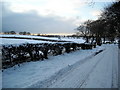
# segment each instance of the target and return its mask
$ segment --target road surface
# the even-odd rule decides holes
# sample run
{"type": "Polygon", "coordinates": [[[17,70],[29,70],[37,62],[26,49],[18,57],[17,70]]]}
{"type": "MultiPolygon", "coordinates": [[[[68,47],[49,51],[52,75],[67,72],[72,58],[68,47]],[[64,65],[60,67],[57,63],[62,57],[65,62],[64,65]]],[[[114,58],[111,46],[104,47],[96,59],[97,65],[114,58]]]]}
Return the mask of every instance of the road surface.
{"type": "Polygon", "coordinates": [[[53,88],[117,88],[118,86],[118,49],[117,45],[110,45],[105,47],[107,48],[102,52],[82,62],[81,63],[81,64],[77,66],[77,67],[70,70],[65,73],[55,80],[53,80],[50,82],[48,82],[49,84],[46,83],[44,86],[44,87],[53,88]]]}

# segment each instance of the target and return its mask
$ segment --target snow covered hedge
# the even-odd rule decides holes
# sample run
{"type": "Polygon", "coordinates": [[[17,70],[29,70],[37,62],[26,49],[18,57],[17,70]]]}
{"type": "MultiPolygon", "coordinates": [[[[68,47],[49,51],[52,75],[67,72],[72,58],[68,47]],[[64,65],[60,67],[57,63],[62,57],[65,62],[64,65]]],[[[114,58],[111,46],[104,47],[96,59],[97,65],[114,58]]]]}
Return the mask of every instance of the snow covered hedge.
{"type": "Polygon", "coordinates": [[[2,52],[2,67],[3,69],[11,67],[17,64],[20,65],[20,63],[32,61],[34,61],[48,59],[48,56],[53,55],[51,56],[58,55],[65,53],[65,52],[68,53],[72,51],[74,51],[80,49],[93,49],[91,48],[96,46],[95,45],[87,44],[70,43],[53,43],[55,44],[49,43],[41,43],[43,44],[39,43],[41,44],[29,44],[13,45],[3,45],[2,52]]]}

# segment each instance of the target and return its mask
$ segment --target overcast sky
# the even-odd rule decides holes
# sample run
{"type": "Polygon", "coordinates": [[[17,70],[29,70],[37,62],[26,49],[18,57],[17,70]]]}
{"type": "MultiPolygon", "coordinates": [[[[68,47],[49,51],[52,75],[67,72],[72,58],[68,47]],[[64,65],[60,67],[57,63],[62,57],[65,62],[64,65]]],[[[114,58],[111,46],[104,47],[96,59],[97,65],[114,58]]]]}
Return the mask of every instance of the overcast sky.
{"type": "Polygon", "coordinates": [[[9,31],[13,30],[17,32],[24,31],[30,32],[33,33],[40,33],[44,34],[51,33],[74,33],[75,31],[74,29],[79,25],[85,21],[89,19],[96,20],[100,14],[104,7],[111,3],[112,2],[97,2],[92,6],[89,5],[88,1],[92,1],[91,0],[87,0],[87,2],[81,0],[5,0],[1,2],[0,1],[0,6],[2,2],[2,31],[9,31]]]}

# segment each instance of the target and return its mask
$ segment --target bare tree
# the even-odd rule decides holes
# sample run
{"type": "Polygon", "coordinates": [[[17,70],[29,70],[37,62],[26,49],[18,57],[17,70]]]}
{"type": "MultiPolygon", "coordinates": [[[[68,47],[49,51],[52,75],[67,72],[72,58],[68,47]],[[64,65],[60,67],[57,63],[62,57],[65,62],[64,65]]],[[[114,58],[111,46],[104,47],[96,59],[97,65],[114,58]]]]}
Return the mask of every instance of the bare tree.
{"type": "Polygon", "coordinates": [[[90,25],[91,20],[88,20],[83,23],[83,24],[78,27],[77,28],[77,32],[78,30],[77,35],[79,35],[85,37],[86,41],[86,43],[89,43],[89,39],[91,35],[89,28],[89,23],[90,25]]]}

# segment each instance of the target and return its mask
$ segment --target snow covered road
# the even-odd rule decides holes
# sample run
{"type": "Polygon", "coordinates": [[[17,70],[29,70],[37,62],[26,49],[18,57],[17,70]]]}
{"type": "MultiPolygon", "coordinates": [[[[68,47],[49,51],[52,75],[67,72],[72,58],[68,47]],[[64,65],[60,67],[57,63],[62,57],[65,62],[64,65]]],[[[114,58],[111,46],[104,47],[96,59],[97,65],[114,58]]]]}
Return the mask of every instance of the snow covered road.
{"type": "Polygon", "coordinates": [[[118,54],[118,86],[120,89],[120,49],[119,47],[118,54]]]}
{"type": "Polygon", "coordinates": [[[103,45],[100,47],[95,48],[91,50],[79,50],[75,52],[69,53],[70,54],[65,53],[65,54],[52,57],[48,57],[50,58],[48,60],[32,62],[21,64],[21,66],[19,68],[17,65],[11,68],[6,69],[2,74],[2,84],[3,88],[47,88],[111,88],[118,87],[118,49],[117,45],[112,45],[114,44],[110,45],[103,45]],[[96,55],[94,54],[97,52],[104,49],[106,49],[104,51],[96,55]]]}
{"type": "Polygon", "coordinates": [[[118,86],[118,80],[117,82],[118,76],[118,50],[117,46],[116,46],[110,45],[112,46],[106,47],[106,50],[95,56],[94,57],[87,60],[83,63],[78,66],[77,68],[73,69],[72,69],[63,75],[57,80],[49,86],[47,87],[52,88],[117,88],[118,86]]]}

